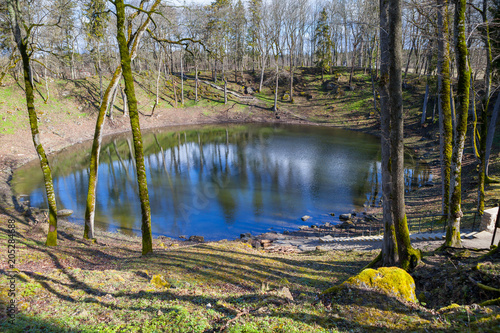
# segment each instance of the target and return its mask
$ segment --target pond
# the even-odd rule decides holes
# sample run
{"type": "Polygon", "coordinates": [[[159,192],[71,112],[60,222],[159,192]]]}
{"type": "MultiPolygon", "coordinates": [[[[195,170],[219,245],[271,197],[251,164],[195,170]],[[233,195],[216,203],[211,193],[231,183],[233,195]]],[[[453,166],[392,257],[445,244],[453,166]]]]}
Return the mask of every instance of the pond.
{"type": "MultiPolygon", "coordinates": [[[[316,126],[251,124],[253,125],[232,125],[173,127],[145,132],[143,138],[152,217],[153,234],[173,237],[199,235],[208,240],[231,239],[244,232],[259,233],[270,231],[295,230],[299,225],[327,222],[335,223],[339,214],[381,205],[380,142],[377,137],[357,132],[316,126]],[[306,222],[301,221],[303,214],[313,218],[306,222]]],[[[96,227],[110,231],[140,234],[140,207],[136,180],[132,138],[128,134],[104,138],[102,147],[96,205],[96,227]]],[[[73,209],[74,213],[69,220],[83,225],[88,182],[88,170],[91,142],[72,147],[50,157],[58,209],[73,209]]],[[[24,194],[32,207],[47,207],[41,171],[37,160],[15,171],[12,183],[16,195],[24,194]]],[[[431,180],[428,168],[417,164],[410,155],[405,157],[405,173],[407,190],[420,186],[431,180]]]]}

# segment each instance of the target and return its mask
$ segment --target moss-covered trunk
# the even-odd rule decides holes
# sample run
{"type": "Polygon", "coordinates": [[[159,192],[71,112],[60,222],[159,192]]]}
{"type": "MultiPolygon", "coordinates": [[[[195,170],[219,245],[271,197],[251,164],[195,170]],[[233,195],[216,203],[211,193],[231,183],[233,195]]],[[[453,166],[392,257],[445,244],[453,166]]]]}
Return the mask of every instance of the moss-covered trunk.
{"type": "Polygon", "coordinates": [[[94,233],[95,201],[96,203],[96,192],[98,177],[98,170],[100,150],[101,148],[102,134],[107,108],[111,92],[117,88],[122,72],[121,67],[118,67],[115,71],[113,76],[103,96],[100,106],[95,129],[92,149],[89,170],[89,180],[85,216],[84,239],[91,239],[95,238],[94,233]]]}
{"type": "Polygon", "coordinates": [[[453,133],[451,107],[450,94],[450,59],[448,25],[448,0],[437,0],[438,18],[438,58],[437,69],[440,79],[438,82],[438,91],[440,103],[439,125],[440,129],[440,156],[441,168],[442,190],[442,213],[444,217],[443,222],[445,224],[449,213],[450,170],[451,162],[453,133]]]}
{"type": "Polygon", "coordinates": [[[124,30],[125,26],[125,6],[123,0],[116,0],[114,3],[116,8],[117,24],[117,42],[118,40],[123,75],[125,82],[125,92],[127,96],[129,112],[129,116],[131,125],[134,143],[136,166],[137,164],[137,178],[139,190],[139,196],[141,204],[142,221],[141,225],[142,235],[142,254],[145,255],[152,252],[151,216],[144,158],[143,149],[142,137],[140,128],[138,110],[131,64],[131,59],[124,30]]]}
{"type": "MultiPolygon", "coordinates": [[[[98,172],[99,158],[101,146],[102,134],[102,130],[111,93],[114,92],[110,108],[112,108],[115,96],[122,73],[122,66],[118,66],[115,71],[113,76],[102,98],[100,106],[95,130],[89,170],[89,181],[86,206],[85,219],[84,238],[89,239],[94,238],[94,224],[95,210],[96,192],[98,177],[98,172]]],[[[135,34],[129,34],[135,38],[128,40],[126,44],[131,45],[130,52],[130,62],[136,57],[139,42],[150,21],[149,16],[141,25],[135,34]]],[[[127,99],[122,90],[122,95],[124,111],[124,115],[127,115],[127,99]]],[[[150,9],[154,10],[159,4],[161,0],[156,0],[150,9]]],[[[136,12],[129,18],[134,19],[140,12],[136,12]]]]}
{"type": "Polygon", "coordinates": [[[392,266],[396,265],[399,259],[396,240],[396,231],[391,206],[392,189],[391,186],[391,140],[390,136],[391,126],[391,106],[389,102],[389,64],[390,60],[389,55],[388,14],[388,0],[382,0],[380,4],[380,41],[381,57],[380,72],[381,78],[379,84],[381,115],[381,132],[382,186],[383,217],[384,229],[384,237],[382,249],[382,264],[386,266],[392,266]]]}
{"type": "Polygon", "coordinates": [[[481,216],[484,212],[485,193],[484,192],[486,177],[486,140],[488,132],[488,126],[487,122],[490,97],[491,81],[491,68],[492,58],[491,43],[488,18],[487,15],[488,0],[483,0],[483,6],[482,15],[484,27],[483,37],[486,54],[486,61],[487,61],[485,73],[485,94],[482,107],[480,133],[480,144],[479,151],[480,159],[478,175],[478,212],[481,216]]]}
{"type": "Polygon", "coordinates": [[[11,22],[11,27],[22,61],[26,100],[33,143],[40,161],[40,165],[43,173],[44,180],[49,209],[49,228],[46,243],[47,246],[57,246],[57,210],[54,190],[50,166],[39,136],[38,121],[34,101],[34,93],[32,81],[32,76],[29,53],[28,46],[30,39],[25,28],[28,25],[22,20],[20,7],[18,1],[10,0],[7,3],[8,12],[11,22]]]}
{"type": "Polygon", "coordinates": [[[392,189],[391,206],[393,220],[396,228],[396,235],[400,268],[401,267],[406,270],[416,265],[420,259],[419,251],[412,248],[410,240],[405,209],[404,192],[405,194],[404,169],[403,102],[402,87],[402,5],[401,0],[389,0],[389,16],[388,25],[389,39],[388,43],[389,49],[389,99],[391,118],[391,185],[392,189]]]}
{"type": "Polygon", "coordinates": [[[470,71],[467,60],[467,49],[465,33],[465,20],[466,0],[457,0],[455,8],[455,20],[454,24],[455,38],[455,47],[457,54],[456,58],[458,74],[458,87],[457,92],[458,102],[456,108],[456,128],[453,146],[450,177],[450,208],[446,235],[445,246],[461,247],[460,230],[460,224],[463,214],[461,208],[461,176],[463,152],[467,127],[467,120],[469,105],[470,71]]]}

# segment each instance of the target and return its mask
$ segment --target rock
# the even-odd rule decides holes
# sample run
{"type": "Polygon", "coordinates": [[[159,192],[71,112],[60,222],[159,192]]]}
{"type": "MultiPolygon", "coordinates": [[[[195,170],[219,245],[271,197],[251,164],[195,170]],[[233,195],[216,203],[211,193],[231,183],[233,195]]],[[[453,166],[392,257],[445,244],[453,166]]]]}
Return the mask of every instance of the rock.
{"type": "Polygon", "coordinates": [[[332,217],[335,216],[335,213],[330,213],[330,214],[332,217]]]}
{"type": "Polygon", "coordinates": [[[307,226],[299,226],[299,228],[297,229],[302,230],[306,230],[310,228],[307,226]]]}
{"type": "Polygon", "coordinates": [[[73,314],[74,317],[85,318],[89,316],[89,313],[85,310],[79,310],[73,314]]]}
{"type": "Polygon", "coordinates": [[[256,249],[260,249],[262,246],[260,241],[256,240],[252,241],[252,246],[256,249]]]}
{"type": "Polygon", "coordinates": [[[48,223],[38,223],[32,228],[30,232],[34,234],[35,234],[48,235],[49,225],[48,223]]]}
{"type": "Polygon", "coordinates": [[[354,226],[354,223],[351,221],[346,221],[344,222],[337,227],[343,229],[348,229],[354,226]]]}
{"type": "Polygon", "coordinates": [[[60,217],[69,216],[73,214],[73,210],[67,209],[64,209],[57,211],[57,216],[60,217]]]}
{"type": "Polygon", "coordinates": [[[250,238],[252,237],[251,233],[247,232],[248,233],[244,233],[240,234],[240,239],[246,238],[250,238]]]}
{"type": "Polygon", "coordinates": [[[255,93],[254,89],[251,87],[247,87],[246,85],[245,90],[245,94],[251,94],[255,93]]]}
{"type": "Polygon", "coordinates": [[[319,227],[316,225],[311,225],[310,227],[311,229],[315,229],[319,227]]]}
{"type": "Polygon", "coordinates": [[[347,221],[351,219],[351,214],[341,214],[339,217],[340,220],[343,221],[347,221]]]}
{"type": "Polygon", "coordinates": [[[288,230],[284,230],[283,233],[284,234],[286,235],[290,233],[289,232],[288,230]]]}
{"type": "Polygon", "coordinates": [[[322,243],[332,242],[333,241],[333,237],[330,235],[329,235],[319,238],[319,241],[322,243]]]}
{"type": "Polygon", "coordinates": [[[180,239],[184,239],[184,240],[188,238],[184,235],[180,235],[179,238],[180,239]]]}
{"type": "Polygon", "coordinates": [[[303,220],[301,221],[306,221],[310,219],[311,217],[307,215],[304,215],[301,219],[303,220]]]}
{"type": "Polygon", "coordinates": [[[260,243],[264,244],[269,243],[273,242],[272,241],[268,239],[264,239],[260,240],[260,243]]]}
{"type": "Polygon", "coordinates": [[[344,289],[357,289],[381,292],[391,297],[399,298],[413,303],[417,303],[417,298],[415,292],[415,283],[411,275],[410,275],[404,270],[397,267],[382,267],[376,270],[372,269],[366,269],[357,275],[350,278],[346,281],[339,285],[326,290],[323,294],[334,293],[344,289]]]}
{"type": "Polygon", "coordinates": [[[493,233],[495,225],[498,212],[498,207],[493,207],[495,208],[486,209],[481,217],[480,230],[481,231],[487,231],[491,233],[493,233]]]}
{"type": "Polygon", "coordinates": [[[324,226],[327,227],[331,227],[331,223],[329,222],[325,222],[324,226]]]}
{"type": "Polygon", "coordinates": [[[204,237],[202,236],[190,236],[189,239],[189,241],[198,242],[203,243],[204,241],[204,237]]]}
{"type": "Polygon", "coordinates": [[[168,288],[170,287],[170,283],[167,281],[165,279],[162,275],[154,275],[151,280],[150,282],[155,288],[159,289],[168,288]]]}
{"type": "Polygon", "coordinates": [[[283,288],[277,289],[277,295],[286,299],[293,302],[294,300],[294,299],[289,289],[290,288],[284,287],[283,288]]]}

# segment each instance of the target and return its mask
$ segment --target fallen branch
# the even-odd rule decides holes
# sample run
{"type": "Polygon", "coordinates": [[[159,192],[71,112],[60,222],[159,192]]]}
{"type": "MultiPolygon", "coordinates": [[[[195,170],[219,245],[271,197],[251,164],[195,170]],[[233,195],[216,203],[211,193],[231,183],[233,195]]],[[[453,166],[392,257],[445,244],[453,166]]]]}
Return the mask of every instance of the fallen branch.
{"type": "Polygon", "coordinates": [[[480,288],[487,291],[500,292],[500,289],[494,288],[483,284],[478,282],[479,281],[474,280],[473,278],[469,276],[469,280],[475,284],[480,288]]]}
{"type": "Polygon", "coordinates": [[[249,309],[245,309],[245,310],[238,312],[235,317],[229,320],[221,327],[219,331],[221,332],[225,330],[228,326],[231,323],[235,321],[240,317],[244,315],[249,314],[250,310],[249,309]]]}
{"type": "MultiPolygon", "coordinates": [[[[230,94],[236,96],[237,98],[244,99],[252,99],[255,97],[251,96],[243,96],[235,92],[228,90],[226,90],[228,94],[230,94]]],[[[210,86],[218,90],[223,91],[224,91],[224,88],[218,86],[214,84],[207,81],[201,81],[201,82],[210,86]]]]}
{"type": "Polygon", "coordinates": [[[489,300],[479,304],[482,306],[497,305],[500,305],[500,298],[496,298],[496,299],[489,300]]]}

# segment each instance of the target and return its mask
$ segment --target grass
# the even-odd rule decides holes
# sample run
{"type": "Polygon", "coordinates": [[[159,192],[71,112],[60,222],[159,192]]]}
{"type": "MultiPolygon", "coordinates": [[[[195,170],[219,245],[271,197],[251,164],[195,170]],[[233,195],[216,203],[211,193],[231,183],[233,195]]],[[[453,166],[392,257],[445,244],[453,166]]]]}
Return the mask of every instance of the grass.
{"type": "MultiPolygon", "coordinates": [[[[82,227],[60,222],[60,239],[58,248],[48,248],[43,245],[45,235],[28,222],[31,217],[10,207],[1,207],[0,227],[5,228],[4,221],[13,218],[18,221],[16,252],[16,267],[20,270],[16,276],[16,299],[19,311],[13,324],[0,319],[0,330],[8,332],[216,332],[300,332],[429,331],[437,330],[494,332],[500,323],[498,308],[462,305],[444,309],[428,309],[366,292],[349,294],[332,302],[320,302],[321,292],[357,273],[376,256],[377,252],[326,252],[318,251],[296,254],[282,254],[259,251],[240,241],[223,241],[215,243],[195,244],[166,240],[154,240],[154,253],[146,258],[140,255],[140,240],[126,235],[97,232],[98,244],[81,241],[82,227]],[[158,279],[164,281],[163,287],[151,282],[158,279]],[[283,288],[287,288],[294,300],[289,299],[283,288]]],[[[354,92],[347,89],[348,71],[335,69],[343,74],[338,85],[344,93],[335,98],[324,89],[319,75],[305,74],[297,68],[298,81],[294,105],[280,99],[289,87],[281,86],[278,105],[283,112],[289,111],[311,120],[348,128],[375,132],[377,128],[377,116],[373,111],[370,77],[361,71],[356,71],[354,92]]],[[[67,82],[62,80],[50,82],[51,97],[46,105],[38,94],[37,103],[43,121],[54,115],[60,122],[89,116],[98,101],[98,77],[67,82]],[[70,91],[63,97],[61,91],[70,91]]],[[[27,127],[22,91],[16,84],[0,89],[0,115],[6,119],[0,123],[0,133],[13,133],[20,128],[27,127]]],[[[197,103],[187,96],[193,91],[192,79],[185,82],[185,108],[200,107],[205,117],[216,117],[219,109],[226,108],[232,115],[247,111],[247,106],[230,99],[228,106],[224,106],[221,92],[205,85],[200,90],[201,101],[197,103]]],[[[144,114],[150,113],[156,89],[152,75],[137,75],[139,106],[144,114]]],[[[405,117],[411,125],[418,123],[423,88],[422,83],[410,91],[404,90],[405,117]]],[[[274,105],[273,91],[267,87],[255,95],[258,106],[268,110],[274,105]]],[[[7,301],[6,251],[1,251],[0,258],[4,274],[0,275],[0,305],[7,301]]],[[[160,103],[155,113],[172,108],[173,92],[171,85],[162,88],[160,103]]],[[[408,145],[416,148],[422,135],[419,128],[409,132],[408,145]]],[[[500,184],[491,184],[487,191],[490,202],[500,191],[500,184]]],[[[500,164],[495,154],[490,168],[492,175],[499,171],[500,164]]],[[[8,239],[6,232],[1,232],[0,243],[7,244],[8,239]]],[[[121,109],[121,99],[118,93],[115,105],[121,109]]],[[[325,81],[337,79],[335,75],[325,75],[325,81]]],[[[428,207],[434,210],[440,205],[438,200],[428,207]]],[[[209,73],[204,72],[201,79],[208,79],[209,73]]],[[[471,272],[461,271],[461,277],[471,272]]],[[[429,218],[421,223],[432,223],[429,218]]],[[[231,84],[232,89],[237,90],[238,86],[231,84]]]]}

